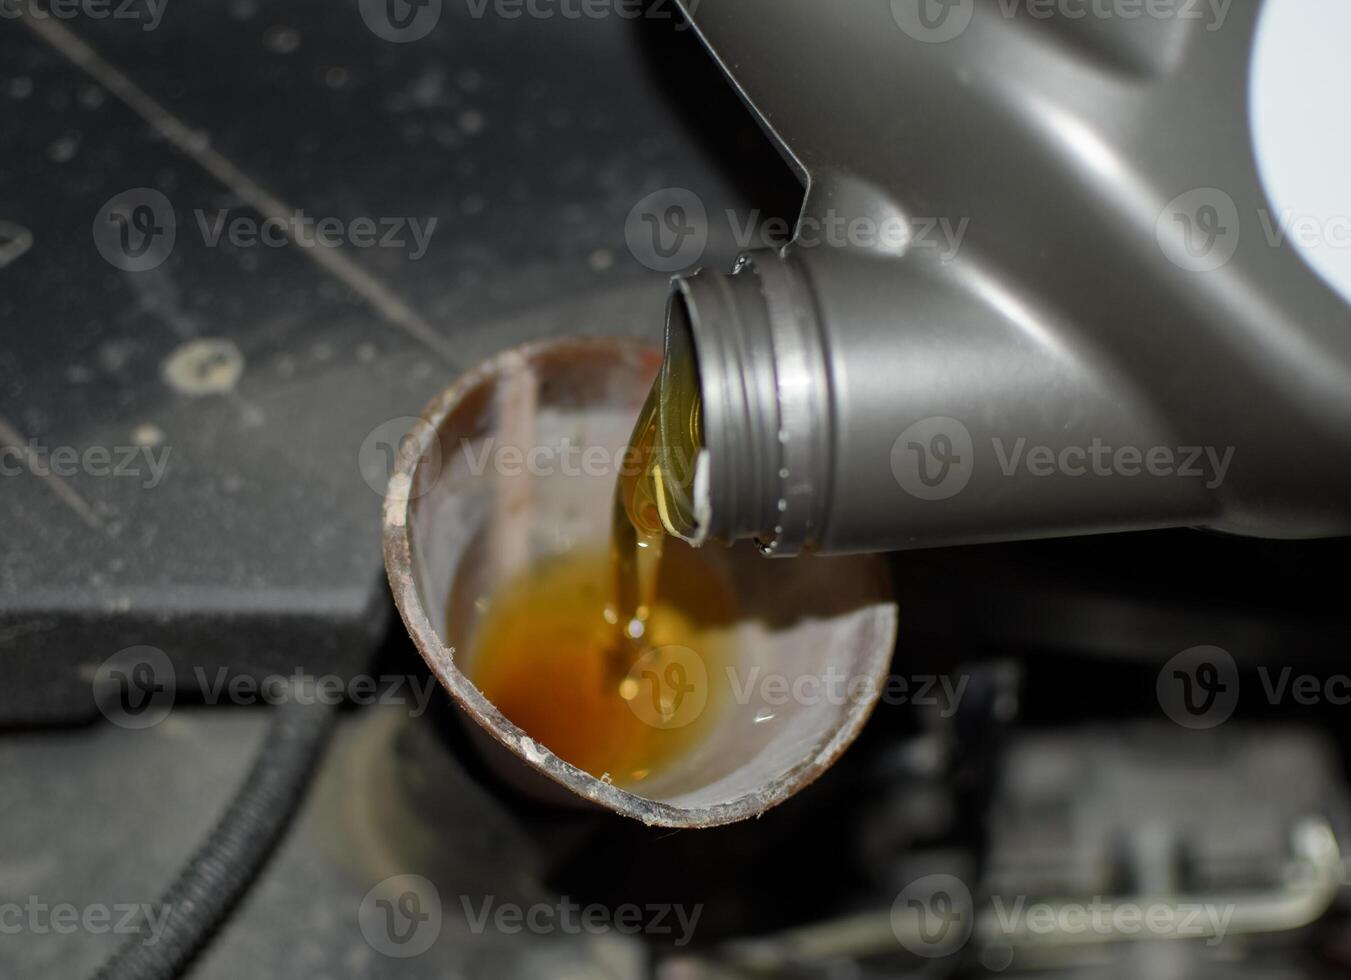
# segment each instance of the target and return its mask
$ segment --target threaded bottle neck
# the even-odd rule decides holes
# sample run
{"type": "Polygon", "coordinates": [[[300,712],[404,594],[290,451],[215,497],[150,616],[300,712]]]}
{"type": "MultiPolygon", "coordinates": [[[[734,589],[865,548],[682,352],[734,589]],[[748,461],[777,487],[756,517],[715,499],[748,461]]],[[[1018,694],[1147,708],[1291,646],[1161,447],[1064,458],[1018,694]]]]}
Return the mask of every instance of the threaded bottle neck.
{"type": "Polygon", "coordinates": [[[821,337],[806,278],[797,264],[770,250],[745,255],[731,276],[701,274],[676,281],[668,316],[668,349],[691,340],[699,373],[705,449],[707,520],[706,535],[726,542],[753,537],[767,554],[792,555],[812,546],[824,527],[830,466],[830,386],[821,337]]]}

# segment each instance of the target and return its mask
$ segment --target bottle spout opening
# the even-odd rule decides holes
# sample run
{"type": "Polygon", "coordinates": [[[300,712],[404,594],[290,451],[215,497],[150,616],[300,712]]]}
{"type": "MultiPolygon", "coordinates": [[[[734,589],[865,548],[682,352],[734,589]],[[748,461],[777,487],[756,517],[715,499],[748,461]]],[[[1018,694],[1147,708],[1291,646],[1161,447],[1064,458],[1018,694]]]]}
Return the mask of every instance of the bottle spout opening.
{"type": "Polygon", "coordinates": [[[699,274],[675,280],[667,317],[667,365],[688,364],[698,397],[702,444],[691,487],[699,520],[699,538],[729,542],[753,538],[767,555],[791,556],[811,547],[821,529],[829,477],[829,382],[821,339],[805,278],[795,264],[774,251],[746,254],[731,276],[699,274]]]}

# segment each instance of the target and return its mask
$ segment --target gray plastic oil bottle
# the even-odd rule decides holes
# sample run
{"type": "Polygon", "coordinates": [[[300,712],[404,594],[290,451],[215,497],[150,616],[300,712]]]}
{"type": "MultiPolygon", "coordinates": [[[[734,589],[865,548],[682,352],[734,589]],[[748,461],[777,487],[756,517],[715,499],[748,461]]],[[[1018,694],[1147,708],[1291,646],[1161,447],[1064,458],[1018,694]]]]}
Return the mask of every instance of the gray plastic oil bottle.
{"type": "Polygon", "coordinates": [[[725,541],[753,536],[771,553],[862,551],[1187,525],[1262,537],[1344,536],[1351,528],[1351,84],[1351,4],[1335,0],[858,0],[690,0],[693,25],[800,175],[808,192],[792,247],[747,255],[733,276],[704,273],[676,282],[668,330],[693,338],[705,418],[707,534],[725,541]]]}

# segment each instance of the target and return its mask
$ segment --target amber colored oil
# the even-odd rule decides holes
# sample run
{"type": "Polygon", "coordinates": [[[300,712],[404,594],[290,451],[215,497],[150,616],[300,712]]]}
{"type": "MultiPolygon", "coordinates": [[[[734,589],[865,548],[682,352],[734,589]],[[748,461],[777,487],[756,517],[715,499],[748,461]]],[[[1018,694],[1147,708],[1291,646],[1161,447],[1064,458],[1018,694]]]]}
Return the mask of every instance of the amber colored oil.
{"type": "Polygon", "coordinates": [[[696,520],[693,487],[697,459],[703,447],[703,424],[700,382],[693,350],[687,335],[676,331],[668,341],[666,357],[635,426],[629,445],[629,466],[618,482],[617,492],[631,523],[641,534],[656,535],[667,534],[688,539],[695,530],[696,520]]]}
{"type": "Polygon", "coordinates": [[[688,343],[671,342],[659,373],[637,419],[625,455],[626,467],[615,483],[611,530],[611,593],[606,615],[617,631],[613,655],[621,661],[640,653],[651,597],[659,571],[667,534],[688,539],[695,526],[693,491],[695,463],[702,446],[703,436],[699,380],[692,350],[688,343]]]}
{"type": "Polygon", "coordinates": [[[718,711],[727,655],[727,626],[734,613],[726,588],[707,566],[704,556],[680,542],[668,542],[644,620],[644,631],[623,671],[615,669],[615,625],[604,615],[611,586],[611,555],[603,548],[570,553],[539,563],[493,594],[471,641],[468,659],[470,677],[490,701],[533,739],[577,767],[622,787],[637,787],[662,771],[703,739],[718,711]]]}
{"type": "Polygon", "coordinates": [[[633,430],[624,471],[615,482],[610,547],[573,553],[538,564],[494,594],[473,638],[469,655],[470,678],[509,720],[558,756],[591,774],[631,788],[653,777],[701,739],[715,713],[726,659],[726,626],[733,614],[729,591],[703,555],[671,536],[688,537],[695,523],[692,489],[695,462],[703,440],[698,377],[691,347],[668,343],[667,357],[633,430]]]}

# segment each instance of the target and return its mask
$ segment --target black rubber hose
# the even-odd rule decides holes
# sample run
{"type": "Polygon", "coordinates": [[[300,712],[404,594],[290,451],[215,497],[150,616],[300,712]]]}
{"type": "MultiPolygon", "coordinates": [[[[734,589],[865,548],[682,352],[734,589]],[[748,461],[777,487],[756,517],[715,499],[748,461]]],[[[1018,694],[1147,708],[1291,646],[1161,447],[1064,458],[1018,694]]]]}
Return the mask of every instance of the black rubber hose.
{"type": "Polygon", "coordinates": [[[335,706],[290,698],[268,709],[275,714],[253,766],[230,805],[157,904],[157,912],[168,909],[168,917],[157,940],[152,942],[149,923],[142,924],[142,932],[125,942],[96,975],[96,980],[173,980],[179,976],[231,912],[265,862],[289,822],[307,786],[337,713],[335,706]]]}

